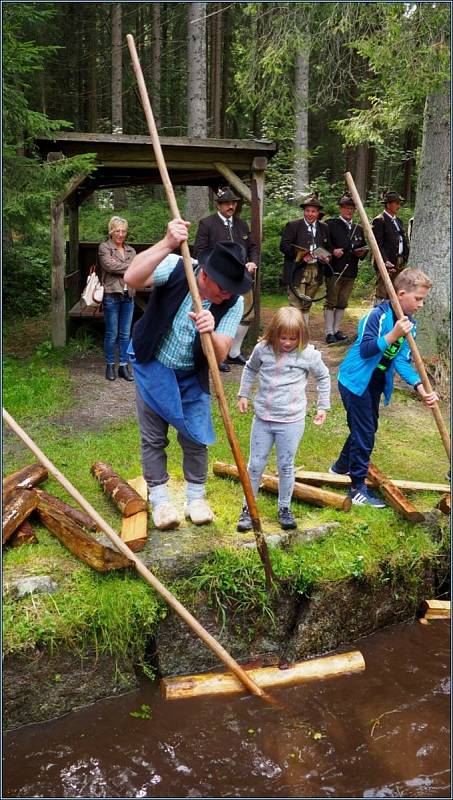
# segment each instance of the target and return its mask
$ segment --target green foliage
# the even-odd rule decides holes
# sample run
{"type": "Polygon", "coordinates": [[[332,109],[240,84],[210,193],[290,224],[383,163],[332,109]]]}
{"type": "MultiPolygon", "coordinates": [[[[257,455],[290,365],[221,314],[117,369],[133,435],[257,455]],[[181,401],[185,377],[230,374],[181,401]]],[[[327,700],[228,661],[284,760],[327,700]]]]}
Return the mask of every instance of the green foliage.
{"type": "Polygon", "coordinates": [[[145,719],[150,719],[152,714],[151,709],[149,705],[143,703],[138,711],[134,711],[130,712],[130,716],[134,718],[145,719]]]}
{"type": "Polygon", "coordinates": [[[34,244],[25,244],[19,241],[12,249],[5,249],[3,263],[3,304],[7,315],[16,317],[37,315],[48,309],[50,304],[50,264],[48,247],[43,247],[42,241],[34,244]]]}

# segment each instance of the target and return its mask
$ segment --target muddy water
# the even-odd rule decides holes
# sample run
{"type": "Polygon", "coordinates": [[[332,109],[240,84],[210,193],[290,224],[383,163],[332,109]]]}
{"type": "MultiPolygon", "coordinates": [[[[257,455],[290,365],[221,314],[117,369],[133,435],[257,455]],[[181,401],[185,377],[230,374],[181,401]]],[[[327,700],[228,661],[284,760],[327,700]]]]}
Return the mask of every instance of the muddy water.
{"type": "Polygon", "coordinates": [[[448,622],[438,620],[425,627],[417,623],[393,627],[358,642],[367,664],[366,672],[273,692],[287,708],[276,710],[249,696],[169,701],[161,700],[156,686],[146,682],[139,691],[94,705],[47,724],[27,727],[4,736],[3,797],[401,797],[450,797],[449,682],[450,655],[448,622]],[[132,718],[129,712],[138,711],[143,703],[151,708],[149,719],[132,718]]]}

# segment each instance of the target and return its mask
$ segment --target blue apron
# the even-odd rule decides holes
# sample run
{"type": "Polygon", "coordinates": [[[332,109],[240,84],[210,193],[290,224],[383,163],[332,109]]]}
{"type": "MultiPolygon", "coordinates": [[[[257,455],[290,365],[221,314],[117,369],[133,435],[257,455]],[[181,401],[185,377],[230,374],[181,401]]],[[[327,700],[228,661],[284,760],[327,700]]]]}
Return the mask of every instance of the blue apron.
{"type": "Polygon", "coordinates": [[[164,419],[183,435],[200,445],[209,445],[215,443],[215,434],[213,429],[210,410],[211,406],[211,396],[203,391],[194,370],[176,370],[165,366],[156,359],[146,363],[138,363],[129,348],[130,360],[133,367],[135,380],[142,399],[154,412],[164,419]]]}

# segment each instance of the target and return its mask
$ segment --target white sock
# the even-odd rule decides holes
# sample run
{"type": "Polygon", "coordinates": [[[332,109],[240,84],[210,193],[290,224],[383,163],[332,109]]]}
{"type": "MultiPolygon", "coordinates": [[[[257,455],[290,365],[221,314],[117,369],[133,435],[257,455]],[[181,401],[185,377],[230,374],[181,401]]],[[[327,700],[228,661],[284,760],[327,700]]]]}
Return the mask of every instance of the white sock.
{"type": "Polygon", "coordinates": [[[334,311],[334,332],[336,333],[339,329],[344,316],[345,310],[346,309],[340,308],[335,308],[334,311]]]}
{"type": "Polygon", "coordinates": [[[186,498],[188,504],[195,500],[203,499],[205,496],[205,484],[198,484],[191,482],[187,482],[186,487],[186,498]]]}
{"type": "Polygon", "coordinates": [[[161,504],[166,502],[170,502],[170,498],[168,490],[167,484],[162,484],[157,486],[148,487],[149,491],[149,501],[154,508],[161,504]]]}
{"type": "Polygon", "coordinates": [[[235,358],[239,355],[241,350],[241,346],[246,335],[249,329],[248,325],[239,324],[236,334],[231,346],[229,354],[231,358],[235,358]]]}
{"type": "Polygon", "coordinates": [[[325,308],[324,310],[324,314],[325,332],[326,336],[330,334],[334,335],[334,321],[335,309],[325,308]]]}

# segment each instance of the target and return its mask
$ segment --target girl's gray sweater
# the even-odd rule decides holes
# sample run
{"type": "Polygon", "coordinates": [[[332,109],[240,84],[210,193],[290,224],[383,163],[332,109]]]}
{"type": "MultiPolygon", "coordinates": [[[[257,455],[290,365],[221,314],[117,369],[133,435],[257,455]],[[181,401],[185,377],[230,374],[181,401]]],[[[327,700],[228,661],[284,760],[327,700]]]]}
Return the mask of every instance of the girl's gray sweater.
{"type": "Polygon", "coordinates": [[[318,410],[328,410],[330,406],[330,377],[328,369],[322,360],[321,353],[312,345],[308,345],[303,351],[295,350],[289,353],[282,353],[276,356],[271,346],[260,341],[255,347],[243,370],[238,396],[249,398],[254,380],[259,376],[259,387],[254,400],[254,410],[257,417],[266,421],[291,422],[304,420],[306,412],[306,386],[309,372],[316,378],[318,397],[318,410]]]}

